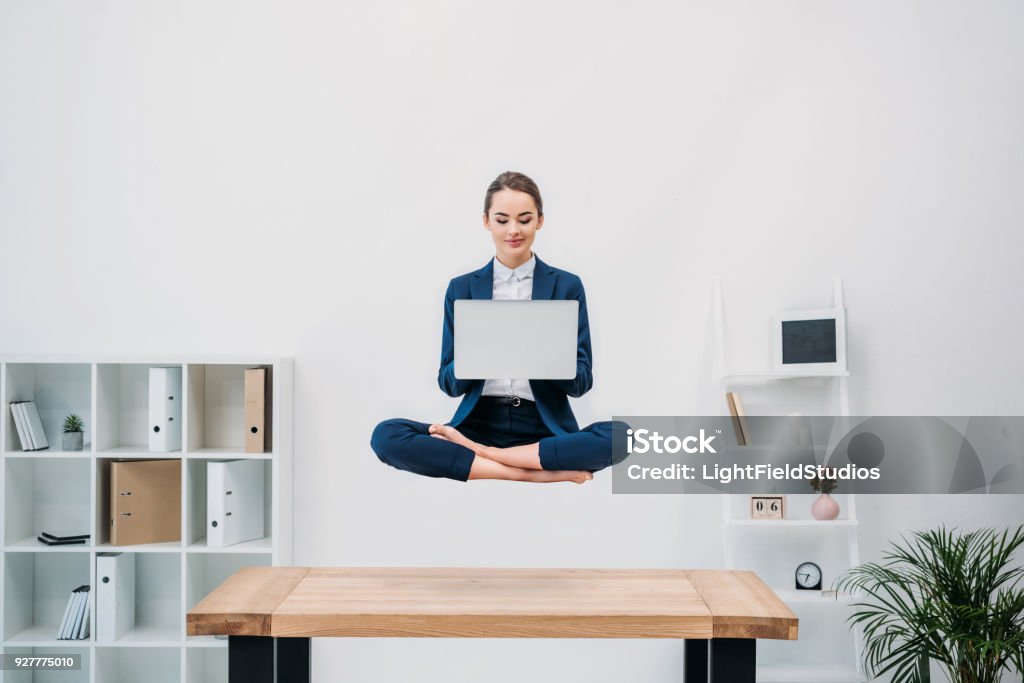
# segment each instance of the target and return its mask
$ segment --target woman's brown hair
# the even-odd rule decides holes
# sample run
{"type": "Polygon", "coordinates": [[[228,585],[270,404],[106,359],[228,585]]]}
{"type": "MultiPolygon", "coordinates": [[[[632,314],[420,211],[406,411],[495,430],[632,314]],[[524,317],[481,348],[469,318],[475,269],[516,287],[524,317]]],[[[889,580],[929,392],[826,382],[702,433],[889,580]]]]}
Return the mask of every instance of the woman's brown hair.
{"type": "Polygon", "coordinates": [[[543,209],[541,195],[535,182],[525,174],[513,171],[507,171],[500,174],[490,185],[487,190],[484,207],[484,214],[488,215],[492,202],[492,195],[504,189],[510,189],[525,192],[533,198],[538,212],[538,217],[543,216],[543,209]]]}

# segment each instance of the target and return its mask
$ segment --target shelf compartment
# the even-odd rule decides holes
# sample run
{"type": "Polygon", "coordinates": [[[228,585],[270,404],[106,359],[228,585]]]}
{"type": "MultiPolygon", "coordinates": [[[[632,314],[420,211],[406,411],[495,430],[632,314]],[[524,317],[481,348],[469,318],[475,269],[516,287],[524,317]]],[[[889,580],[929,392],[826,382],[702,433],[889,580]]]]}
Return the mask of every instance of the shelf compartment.
{"type": "MultiPolygon", "coordinates": [[[[754,571],[769,586],[776,590],[792,591],[788,595],[797,597],[794,573],[800,563],[806,561],[814,562],[822,569],[822,589],[832,589],[837,578],[849,571],[850,565],[847,559],[848,539],[845,534],[831,534],[809,533],[804,534],[766,533],[762,534],[746,533],[734,540],[732,569],[754,571]]],[[[815,594],[813,600],[826,602],[820,595],[815,594]]],[[[829,598],[827,602],[834,604],[835,599],[829,598]]],[[[805,625],[801,622],[801,635],[805,625]]],[[[809,594],[802,599],[811,599],[809,594]]]]}
{"type": "Polygon", "coordinates": [[[724,382],[731,383],[760,382],[775,380],[804,379],[825,379],[839,377],[848,377],[850,374],[848,370],[836,370],[832,371],[790,372],[772,372],[750,371],[729,372],[721,376],[724,382]]]}
{"type": "Polygon", "coordinates": [[[850,605],[855,599],[850,593],[842,593],[835,597],[826,597],[819,591],[806,591],[802,590],[773,587],[772,589],[780,599],[788,604],[799,603],[804,603],[814,605],[850,605]]]}
{"type": "MultiPolygon", "coordinates": [[[[228,652],[226,647],[189,647],[186,652],[186,683],[222,683],[228,680],[228,652]]],[[[227,641],[217,641],[225,643],[227,641]]]]}
{"type": "Polygon", "coordinates": [[[39,550],[69,547],[49,546],[35,540],[42,530],[57,533],[91,533],[88,523],[90,504],[90,459],[70,457],[58,458],[5,457],[4,545],[22,547],[36,543],[39,550]]]}
{"type": "Polygon", "coordinates": [[[181,659],[180,650],[175,647],[97,647],[95,651],[96,669],[96,680],[105,683],[133,683],[144,680],[148,683],[180,683],[181,659]]]}
{"type": "Polygon", "coordinates": [[[9,552],[81,552],[88,553],[91,549],[88,539],[85,544],[74,544],[49,546],[39,541],[36,536],[30,536],[6,545],[4,549],[9,552]]]}
{"type": "Polygon", "coordinates": [[[78,586],[90,583],[89,553],[55,552],[34,553],[5,553],[4,562],[3,619],[3,637],[7,643],[24,644],[28,646],[56,646],[86,641],[59,641],[56,637],[70,594],[78,586]]]}
{"type": "Polygon", "coordinates": [[[269,554],[261,553],[228,553],[220,554],[212,553],[188,553],[186,560],[186,612],[192,609],[205,597],[238,570],[246,567],[271,565],[271,558],[269,554]]]}
{"type": "MultiPolygon", "coordinates": [[[[246,424],[245,415],[245,368],[266,367],[267,374],[266,401],[273,401],[273,366],[256,364],[188,364],[185,371],[187,424],[186,452],[207,457],[241,457],[259,455],[244,453],[246,424]]],[[[264,451],[272,452],[273,425],[268,424],[264,427],[268,437],[264,451]]]]}
{"type": "MultiPolygon", "coordinates": [[[[116,640],[97,642],[101,646],[122,645],[159,645],[167,643],[179,644],[182,636],[181,554],[128,552],[134,561],[135,585],[134,627],[116,640]]],[[[125,552],[119,548],[111,548],[113,552],[125,552]]]]}
{"type": "Polygon", "coordinates": [[[181,463],[185,462],[179,457],[171,456],[140,458],[114,458],[98,457],[96,461],[96,492],[97,498],[95,508],[96,515],[95,524],[96,532],[94,538],[98,550],[108,552],[177,552],[182,546],[180,541],[168,541],[153,543],[130,545],[111,545],[110,540],[110,530],[111,508],[110,504],[111,488],[111,462],[160,459],[177,460],[181,463]]]}
{"type": "MultiPolygon", "coordinates": [[[[141,455],[145,457],[168,457],[168,453],[149,453],[149,368],[154,367],[182,367],[178,364],[114,363],[97,364],[96,452],[105,455],[141,455]]],[[[169,453],[180,454],[180,449],[169,453]]]]}
{"type": "Polygon", "coordinates": [[[203,448],[187,451],[187,457],[191,459],[273,459],[273,454],[270,450],[262,453],[246,453],[243,447],[233,447],[203,448]]]}
{"type": "Polygon", "coordinates": [[[6,452],[24,453],[10,407],[12,401],[34,401],[49,445],[48,449],[27,452],[43,454],[58,452],[68,454],[88,455],[93,437],[92,380],[91,364],[85,363],[6,363],[6,392],[3,406],[5,433],[3,448],[6,452]],[[84,422],[83,451],[62,451],[63,422],[66,416],[72,413],[79,415],[84,422]]]}
{"type": "Polygon", "coordinates": [[[4,654],[33,657],[45,657],[69,655],[79,655],[81,664],[79,670],[59,670],[15,671],[11,670],[5,671],[3,680],[7,683],[86,683],[90,682],[91,654],[89,648],[85,647],[66,646],[46,647],[18,647],[10,646],[4,648],[4,654]]]}
{"type": "Polygon", "coordinates": [[[780,520],[772,519],[759,520],[753,519],[727,519],[726,523],[731,526],[787,527],[787,528],[798,527],[844,527],[857,526],[860,521],[852,519],[844,519],[841,518],[832,520],[798,519],[784,519],[780,520]]]}
{"type": "Polygon", "coordinates": [[[757,644],[757,680],[781,683],[803,681],[810,683],[819,683],[863,680],[857,670],[857,664],[853,648],[845,652],[836,650],[836,633],[849,633],[849,625],[846,620],[850,613],[848,605],[841,609],[827,609],[807,603],[802,602],[789,605],[799,616],[799,642],[775,640],[760,640],[757,644]]]}
{"type": "Polygon", "coordinates": [[[185,523],[185,542],[190,551],[209,552],[246,552],[259,551],[270,552],[272,547],[273,473],[274,463],[270,460],[264,460],[264,537],[229,546],[217,547],[210,547],[206,545],[207,527],[207,463],[209,459],[204,458],[186,461],[187,497],[185,505],[186,518],[185,523]]]}
{"type": "Polygon", "coordinates": [[[811,508],[819,493],[807,493],[785,494],[786,519],[750,519],[750,494],[731,494],[725,500],[723,511],[726,524],[730,526],[757,526],[793,528],[797,526],[823,528],[827,527],[858,526],[854,507],[847,493],[833,493],[832,496],[840,506],[840,517],[833,520],[817,520],[811,517],[811,508]]]}

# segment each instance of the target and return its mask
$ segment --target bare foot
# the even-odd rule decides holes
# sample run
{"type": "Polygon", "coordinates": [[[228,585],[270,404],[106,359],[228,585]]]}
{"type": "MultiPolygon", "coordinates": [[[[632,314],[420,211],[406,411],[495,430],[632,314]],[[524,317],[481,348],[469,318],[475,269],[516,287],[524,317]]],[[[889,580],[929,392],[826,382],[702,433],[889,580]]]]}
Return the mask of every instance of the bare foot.
{"type": "Polygon", "coordinates": [[[455,428],[447,425],[439,424],[431,424],[428,430],[431,436],[444,439],[463,446],[471,450],[476,454],[483,454],[486,447],[472,440],[465,436],[455,428]]]}
{"type": "Polygon", "coordinates": [[[520,481],[525,481],[543,483],[570,481],[581,484],[593,479],[593,474],[588,471],[558,470],[533,470],[524,468],[524,472],[526,473],[520,481]]]}

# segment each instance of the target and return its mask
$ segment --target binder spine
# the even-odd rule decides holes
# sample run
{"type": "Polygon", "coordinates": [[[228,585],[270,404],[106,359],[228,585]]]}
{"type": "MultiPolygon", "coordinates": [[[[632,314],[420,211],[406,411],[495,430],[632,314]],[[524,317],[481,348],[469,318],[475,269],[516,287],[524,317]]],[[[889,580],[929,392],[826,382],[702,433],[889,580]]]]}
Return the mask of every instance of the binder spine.
{"type": "Polygon", "coordinates": [[[263,453],[267,444],[269,421],[267,417],[267,381],[268,373],[266,368],[247,368],[244,372],[244,387],[246,431],[244,437],[245,453],[263,453]]]}
{"type": "Polygon", "coordinates": [[[169,452],[181,449],[181,403],[182,374],[180,367],[153,367],[149,373],[149,452],[169,452]]]}
{"type": "Polygon", "coordinates": [[[119,639],[135,626],[135,571],[133,555],[127,553],[97,554],[96,635],[96,641],[109,642],[119,639]]]}
{"type": "Polygon", "coordinates": [[[226,462],[207,462],[207,545],[211,547],[222,547],[226,545],[226,532],[230,521],[226,514],[226,489],[227,485],[226,476],[226,462]]]}

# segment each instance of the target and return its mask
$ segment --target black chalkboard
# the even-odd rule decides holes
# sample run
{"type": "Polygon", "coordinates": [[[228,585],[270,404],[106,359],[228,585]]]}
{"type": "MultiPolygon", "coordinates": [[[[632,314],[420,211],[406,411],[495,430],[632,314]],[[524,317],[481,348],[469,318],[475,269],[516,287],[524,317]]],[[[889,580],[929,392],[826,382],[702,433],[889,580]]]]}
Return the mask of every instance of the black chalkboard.
{"type": "Polygon", "coordinates": [[[782,364],[822,363],[833,363],[837,361],[836,337],[836,320],[832,318],[826,319],[782,321],[782,364]]]}

